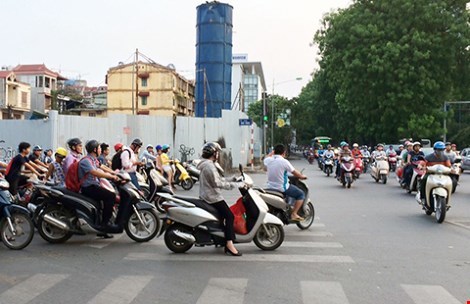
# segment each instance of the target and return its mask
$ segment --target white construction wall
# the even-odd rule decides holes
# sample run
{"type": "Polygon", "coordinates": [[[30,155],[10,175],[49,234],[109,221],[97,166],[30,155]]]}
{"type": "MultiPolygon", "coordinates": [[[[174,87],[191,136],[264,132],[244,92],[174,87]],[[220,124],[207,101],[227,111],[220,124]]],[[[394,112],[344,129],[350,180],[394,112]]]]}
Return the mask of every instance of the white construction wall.
{"type": "MultiPolygon", "coordinates": [[[[173,157],[180,158],[179,148],[182,143],[187,147],[195,149],[195,154],[188,159],[198,158],[205,138],[209,141],[215,141],[221,138],[225,138],[226,148],[231,151],[234,167],[240,163],[245,165],[250,163],[250,126],[239,126],[239,119],[248,117],[243,113],[238,111],[223,111],[221,118],[207,118],[204,125],[204,118],[185,117],[149,116],[138,116],[115,114],[105,118],[84,117],[60,115],[55,111],[49,112],[49,119],[43,120],[0,120],[0,140],[6,141],[0,146],[17,148],[19,142],[26,141],[34,145],[40,145],[45,149],[50,148],[54,149],[59,146],[66,147],[66,142],[69,138],[78,137],[85,142],[90,139],[95,139],[101,142],[106,142],[112,146],[119,141],[129,145],[133,138],[138,137],[144,141],[144,148],[147,144],[156,145],[170,144],[170,153],[173,157]]],[[[261,144],[262,130],[255,126],[254,133],[255,151],[261,144]]]]}

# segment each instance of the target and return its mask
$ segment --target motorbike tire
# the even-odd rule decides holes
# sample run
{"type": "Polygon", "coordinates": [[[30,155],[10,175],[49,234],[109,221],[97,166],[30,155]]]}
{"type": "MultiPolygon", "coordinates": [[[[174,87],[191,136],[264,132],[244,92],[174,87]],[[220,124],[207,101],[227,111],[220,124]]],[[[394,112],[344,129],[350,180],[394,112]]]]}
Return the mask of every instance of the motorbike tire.
{"type": "Polygon", "coordinates": [[[26,214],[17,212],[12,212],[10,219],[18,234],[14,236],[10,228],[7,219],[3,218],[0,222],[0,236],[1,240],[6,247],[13,250],[20,250],[24,248],[30,244],[33,238],[34,234],[34,226],[32,221],[30,217],[26,214]]]}
{"type": "Polygon", "coordinates": [[[327,176],[328,177],[329,177],[331,172],[330,173],[330,168],[327,168],[326,172],[327,176]]]}
{"type": "Polygon", "coordinates": [[[188,191],[193,187],[194,183],[194,182],[191,178],[187,178],[187,179],[181,181],[181,186],[184,190],[188,191]]]}
{"type": "Polygon", "coordinates": [[[253,240],[256,246],[261,249],[267,251],[271,251],[276,249],[283,243],[284,239],[284,231],[283,227],[275,224],[263,224],[258,230],[253,240]],[[272,235],[271,237],[268,236],[267,229],[272,235]]]}
{"type": "Polygon", "coordinates": [[[452,194],[455,193],[458,183],[457,179],[453,177],[451,178],[452,180],[452,194]]]}
{"type": "Polygon", "coordinates": [[[425,213],[425,214],[429,216],[434,212],[430,210],[426,210],[425,213]]]}
{"type": "Polygon", "coordinates": [[[154,200],[154,204],[156,208],[159,212],[163,214],[164,213],[166,213],[162,205],[162,204],[167,201],[163,198],[157,195],[157,196],[154,200]]]}
{"type": "Polygon", "coordinates": [[[299,215],[304,218],[304,221],[299,222],[296,224],[298,228],[302,229],[300,230],[305,230],[309,228],[313,223],[314,222],[315,212],[313,204],[309,201],[305,207],[300,209],[299,215]]]}
{"type": "Polygon", "coordinates": [[[44,210],[38,218],[37,227],[38,232],[43,239],[50,243],[64,243],[73,236],[73,232],[63,230],[48,223],[44,219],[44,215],[48,214],[55,218],[64,220],[69,221],[70,215],[68,211],[64,209],[57,206],[49,206],[44,210]]]}
{"type": "Polygon", "coordinates": [[[137,242],[147,242],[151,240],[156,236],[160,229],[160,220],[158,214],[155,210],[144,209],[146,210],[138,210],[140,218],[142,218],[145,222],[145,227],[142,226],[142,224],[134,211],[129,218],[124,228],[128,236],[133,240],[137,242]],[[147,234],[142,236],[141,232],[145,232],[147,234]]]}
{"type": "Polygon", "coordinates": [[[181,239],[176,236],[173,231],[177,230],[188,233],[192,233],[191,229],[187,227],[182,225],[175,224],[168,227],[168,228],[165,233],[164,238],[165,243],[168,249],[175,253],[183,253],[187,251],[192,248],[193,244],[188,241],[184,240],[181,239]]]}
{"type": "Polygon", "coordinates": [[[416,179],[412,185],[411,184],[408,190],[407,191],[408,193],[412,193],[413,189],[417,189],[416,186],[417,188],[417,184],[416,179]]]}
{"type": "Polygon", "coordinates": [[[438,223],[442,223],[444,221],[446,214],[447,209],[446,206],[446,198],[441,196],[436,195],[435,202],[434,201],[435,209],[435,217],[438,223]]]}
{"type": "Polygon", "coordinates": [[[351,188],[352,181],[350,177],[346,177],[346,180],[347,188],[351,188]]]}
{"type": "Polygon", "coordinates": [[[387,182],[387,177],[384,173],[381,178],[383,184],[386,184],[387,182]]]}

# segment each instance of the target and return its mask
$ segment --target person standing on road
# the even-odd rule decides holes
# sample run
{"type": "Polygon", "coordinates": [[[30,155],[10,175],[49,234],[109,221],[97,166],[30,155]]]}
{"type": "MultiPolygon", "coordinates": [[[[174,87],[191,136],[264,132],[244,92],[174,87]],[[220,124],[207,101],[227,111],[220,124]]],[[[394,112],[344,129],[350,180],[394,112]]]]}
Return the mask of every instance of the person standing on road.
{"type": "Polygon", "coordinates": [[[268,182],[268,188],[284,193],[288,197],[295,199],[295,204],[291,216],[291,220],[298,221],[303,221],[304,219],[298,215],[298,212],[302,206],[305,198],[305,193],[300,189],[294,185],[289,184],[288,173],[292,174],[299,179],[307,179],[307,177],[295,169],[289,161],[285,159],[286,153],[285,145],[279,144],[274,147],[274,151],[264,160],[264,164],[267,168],[268,182]]]}
{"type": "Polygon", "coordinates": [[[230,190],[241,185],[234,182],[229,182],[222,178],[215,164],[218,158],[221,148],[218,143],[209,142],[204,145],[202,151],[202,159],[197,168],[200,170],[200,186],[199,197],[212,206],[216,208],[221,216],[225,221],[225,225],[224,229],[226,242],[225,250],[225,254],[233,256],[240,256],[243,254],[235,248],[233,241],[235,240],[234,225],[234,216],[224,199],[221,193],[221,189],[230,190]]]}

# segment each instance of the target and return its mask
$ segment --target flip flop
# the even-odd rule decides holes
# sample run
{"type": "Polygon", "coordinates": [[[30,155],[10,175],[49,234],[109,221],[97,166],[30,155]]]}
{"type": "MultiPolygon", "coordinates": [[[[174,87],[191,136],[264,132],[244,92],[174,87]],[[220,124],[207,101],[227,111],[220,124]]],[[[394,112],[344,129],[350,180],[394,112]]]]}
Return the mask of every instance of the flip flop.
{"type": "Polygon", "coordinates": [[[297,222],[301,222],[305,220],[305,219],[299,216],[299,217],[292,218],[290,219],[297,222]]]}

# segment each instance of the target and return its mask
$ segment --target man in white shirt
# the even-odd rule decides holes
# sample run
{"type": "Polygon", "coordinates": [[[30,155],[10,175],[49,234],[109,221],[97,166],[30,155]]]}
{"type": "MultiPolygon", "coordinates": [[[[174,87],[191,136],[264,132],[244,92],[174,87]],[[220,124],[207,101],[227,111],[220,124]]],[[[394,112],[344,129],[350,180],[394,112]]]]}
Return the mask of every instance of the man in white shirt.
{"type": "Polygon", "coordinates": [[[291,219],[297,221],[303,221],[304,219],[298,215],[298,212],[302,206],[306,194],[300,189],[294,185],[289,185],[288,174],[289,173],[300,179],[306,179],[307,177],[296,170],[289,161],[285,159],[286,153],[286,149],[284,145],[280,144],[274,147],[274,151],[264,160],[264,164],[267,168],[268,182],[268,188],[284,193],[288,197],[295,199],[295,204],[291,215],[291,219]]]}
{"type": "Polygon", "coordinates": [[[138,165],[144,165],[143,163],[138,161],[137,156],[140,149],[143,143],[139,138],[135,138],[129,147],[123,147],[123,150],[121,154],[121,158],[122,168],[130,175],[132,183],[140,190],[136,173],[138,165]]]}

